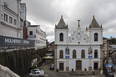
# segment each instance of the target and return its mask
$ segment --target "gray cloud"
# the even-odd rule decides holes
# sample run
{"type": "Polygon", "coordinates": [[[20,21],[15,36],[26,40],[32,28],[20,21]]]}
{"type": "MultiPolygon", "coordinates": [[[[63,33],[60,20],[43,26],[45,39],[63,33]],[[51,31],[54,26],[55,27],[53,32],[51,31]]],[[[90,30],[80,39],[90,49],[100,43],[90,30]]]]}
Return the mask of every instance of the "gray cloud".
{"type": "Polygon", "coordinates": [[[37,24],[41,25],[41,27],[45,32],[46,30],[47,35],[50,36],[54,35],[54,30],[55,24],[57,24],[59,22],[61,14],[62,15],[63,15],[65,21],[69,26],[69,33],[73,33],[74,29],[75,31],[77,27],[77,20],[80,19],[81,21],[81,26],[82,30],[85,30],[86,27],[88,27],[92,19],[92,18],[94,14],[97,21],[99,24],[100,26],[102,23],[104,30],[104,34],[116,34],[116,32],[115,33],[112,31],[116,31],[116,2],[115,0],[96,0],[98,1],[92,0],[23,0],[21,1],[27,4],[27,19],[32,21],[36,23],[37,24]]]}

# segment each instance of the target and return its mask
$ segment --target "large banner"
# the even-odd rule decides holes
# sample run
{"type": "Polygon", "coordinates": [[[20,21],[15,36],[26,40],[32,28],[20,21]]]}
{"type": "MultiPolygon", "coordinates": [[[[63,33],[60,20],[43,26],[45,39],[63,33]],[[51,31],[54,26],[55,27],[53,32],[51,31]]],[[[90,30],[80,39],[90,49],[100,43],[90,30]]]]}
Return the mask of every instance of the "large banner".
{"type": "Polygon", "coordinates": [[[89,46],[88,51],[88,58],[92,58],[92,50],[91,46],[89,46]]]}
{"type": "Polygon", "coordinates": [[[34,40],[30,40],[18,38],[9,37],[5,36],[0,36],[0,47],[4,47],[13,46],[30,46],[31,47],[35,46],[35,41],[34,40]]]}
{"type": "Polygon", "coordinates": [[[70,53],[69,46],[66,46],[65,51],[65,58],[68,58],[66,59],[70,58],[70,53]]]}

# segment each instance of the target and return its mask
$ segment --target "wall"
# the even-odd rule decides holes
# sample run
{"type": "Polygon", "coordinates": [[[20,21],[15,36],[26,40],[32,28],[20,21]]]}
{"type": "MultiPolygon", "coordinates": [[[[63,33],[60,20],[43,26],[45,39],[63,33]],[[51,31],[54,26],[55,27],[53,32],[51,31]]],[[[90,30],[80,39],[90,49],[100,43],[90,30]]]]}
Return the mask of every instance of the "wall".
{"type": "Polygon", "coordinates": [[[67,39],[68,41],[67,37],[68,39],[68,29],[56,29],[55,32],[56,30],[55,40],[55,44],[67,44],[67,39]],[[59,38],[60,33],[63,33],[63,41],[60,42],[60,36],[59,38]]]}
{"type": "Polygon", "coordinates": [[[2,53],[4,52],[0,53],[0,64],[7,67],[11,70],[16,73],[22,77],[30,71],[29,65],[30,66],[31,65],[31,61],[36,58],[38,58],[38,62],[39,61],[41,56],[41,58],[46,54],[44,53],[48,50],[45,48],[43,49],[41,49],[36,51],[32,49],[28,50],[21,50],[10,52],[2,53]]]}
{"type": "Polygon", "coordinates": [[[27,27],[23,26],[23,39],[27,39],[27,27]]]}
{"type": "Polygon", "coordinates": [[[0,11],[1,16],[0,21],[4,23],[6,23],[2,25],[9,28],[7,28],[7,34],[5,31],[4,29],[3,31],[4,27],[1,27],[1,30],[0,35],[8,36],[9,34],[12,38],[13,37],[23,38],[22,32],[23,33],[21,28],[21,30],[17,30],[19,27],[20,29],[20,0],[1,0],[0,7],[1,5],[1,13],[0,11]],[[4,21],[4,14],[7,14],[8,16],[8,20],[7,18],[8,21],[4,21]],[[10,17],[12,17],[12,23],[9,23],[9,16],[10,17]],[[14,23],[14,18],[16,21],[16,26],[14,23]],[[8,33],[11,33],[12,32],[13,36],[8,33]],[[12,27],[13,31],[11,29],[12,27]]]}
{"type": "Polygon", "coordinates": [[[90,47],[92,47],[92,58],[90,58],[92,59],[88,58],[88,51],[89,45],[84,45],[86,46],[82,45],[84,46],[77,46],[79,45],[75,46],[68,45],[69,49],[69,54],[70,58],[68,59],[65,58],[65,48],[68,46],[57,46],[57,67],[59,70],[59,63],[64,63],[64,71],[66,71],[66,67],[69,66],[69,70],[70,72],[73,68],[75,72],[76,64],[76,60],[81,60],[82,62],[82,69],[84,72],[85,67],[88,71],[89,66],[92,66],[92,70],[94,67],[94,62],[98,62],[99,63],[98,68],[101,67],[100,64],[100,46],[95,46],[95,45],[90,47]],[[94,58],[94,50],[98,49],[96,50],[98,50],[98,58],[94,58]],[[63,59],[60,59],[59,56],[59,51],[62,50],[63,50],[63,59]],[[81,58],[81,51],[84,50],[85,50],[85,58],[81,58]],[[72,57],[73,53],[72,55],[74,49],[75,51],[76,49],[76,57],[74,60],[72,57]]]}

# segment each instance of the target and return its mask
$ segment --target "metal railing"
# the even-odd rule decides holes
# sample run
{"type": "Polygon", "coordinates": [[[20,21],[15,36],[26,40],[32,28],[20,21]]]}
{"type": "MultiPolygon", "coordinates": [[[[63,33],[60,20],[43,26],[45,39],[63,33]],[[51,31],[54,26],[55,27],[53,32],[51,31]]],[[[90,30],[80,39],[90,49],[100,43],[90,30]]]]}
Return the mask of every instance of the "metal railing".
{"type": "Polygon", "coordinates": [[[105,64],[103,64],[103,70],[106,77],[109,77],[109,74],[105,66],[105,64]]]}

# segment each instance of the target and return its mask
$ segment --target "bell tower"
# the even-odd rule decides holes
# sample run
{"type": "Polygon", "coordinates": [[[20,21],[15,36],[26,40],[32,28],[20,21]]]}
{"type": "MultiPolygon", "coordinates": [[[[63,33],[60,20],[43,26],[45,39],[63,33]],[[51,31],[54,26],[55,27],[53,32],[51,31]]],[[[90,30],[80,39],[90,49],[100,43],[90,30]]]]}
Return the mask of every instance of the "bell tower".
{"type": "Polygon", "coordinates": [[[91,22],[87,31],[88,31],[88,34],[90,38],[90,44],[103,44],[103,30],[101,25],[100,27],[94,16],[93,17],[93,18],[91,22]]]}
{"type": "Polygon", "coordinates": [[[69,28],[68,30],[68,25],[66,25],[64,21],[63,16],[61,16],[61,18],[57,25],[55,25],[55,44],[67,44],[68,42],[68,32],[69,28]]]}

